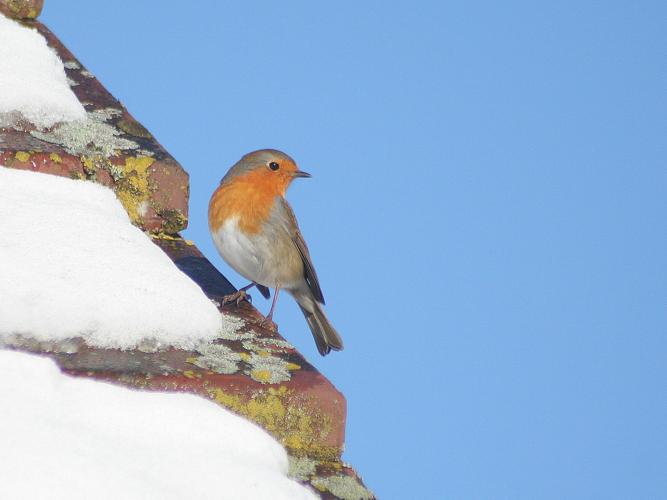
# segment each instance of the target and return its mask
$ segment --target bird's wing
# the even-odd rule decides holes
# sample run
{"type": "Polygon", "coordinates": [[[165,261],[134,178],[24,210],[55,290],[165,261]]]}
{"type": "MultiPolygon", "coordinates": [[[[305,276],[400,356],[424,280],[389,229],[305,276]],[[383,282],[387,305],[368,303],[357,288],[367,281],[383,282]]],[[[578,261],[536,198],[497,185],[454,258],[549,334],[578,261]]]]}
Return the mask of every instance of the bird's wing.
{"type": "Polygon", "coordinates": [[[316,272],[311,260],[307,246],[299,229],[296,218],[289,204],[283,197],[279,198],[280,209],[286,220],[291,238],[301,257],[304,268],[304,277],[315,299],[322,304],[325,303],[323,295],[316,272]]]}

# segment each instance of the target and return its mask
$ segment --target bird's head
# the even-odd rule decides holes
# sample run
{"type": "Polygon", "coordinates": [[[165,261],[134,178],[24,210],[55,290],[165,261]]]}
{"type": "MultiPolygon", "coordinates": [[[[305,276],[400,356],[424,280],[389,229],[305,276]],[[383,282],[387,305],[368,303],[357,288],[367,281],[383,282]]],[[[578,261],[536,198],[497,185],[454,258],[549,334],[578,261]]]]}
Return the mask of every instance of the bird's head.
{"type": "Polygon", "coordinates": [[[280,151],[272,149],[262,149],[246,154],[230,169],[222,180],[221,184],[243,180],[250,182],[273,187],[283,195],[291,182],[297,177],[312,177],[309,173],[299,170],[294,160],[288,155],[280,151]]]}

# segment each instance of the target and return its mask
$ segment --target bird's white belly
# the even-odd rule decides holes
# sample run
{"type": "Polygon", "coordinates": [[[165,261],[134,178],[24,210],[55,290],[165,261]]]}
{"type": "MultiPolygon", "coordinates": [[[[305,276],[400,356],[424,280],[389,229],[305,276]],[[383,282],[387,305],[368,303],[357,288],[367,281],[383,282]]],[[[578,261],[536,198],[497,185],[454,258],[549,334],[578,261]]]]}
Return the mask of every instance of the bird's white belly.
{"type": "Polygon", "coordinates": [[[245,278],[251,281],[270,287],[274,287],[278,284],[287,285],[285,278],[281,276],[281,266],[276,264],[272,249],[273,242],[267,240],[262,234],[247,236],[238,228],[238,218],[228,218],[212,235],[215,244],[219,252],[228,265],[245,278]]]}

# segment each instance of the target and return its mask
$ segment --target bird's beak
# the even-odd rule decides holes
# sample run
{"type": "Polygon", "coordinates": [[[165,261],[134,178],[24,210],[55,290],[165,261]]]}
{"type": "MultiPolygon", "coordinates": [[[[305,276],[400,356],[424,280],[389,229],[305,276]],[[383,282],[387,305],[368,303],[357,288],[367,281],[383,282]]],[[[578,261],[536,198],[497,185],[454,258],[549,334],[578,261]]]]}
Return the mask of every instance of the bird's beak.
{"type": "Polygon", "coordinates": [[[308,173],[304,171],[298,170],[297,170],[292,173],[292,174],[294,178],[302,177],[303,178],[308,178],[312,177],[311,174],[308,173]]]}

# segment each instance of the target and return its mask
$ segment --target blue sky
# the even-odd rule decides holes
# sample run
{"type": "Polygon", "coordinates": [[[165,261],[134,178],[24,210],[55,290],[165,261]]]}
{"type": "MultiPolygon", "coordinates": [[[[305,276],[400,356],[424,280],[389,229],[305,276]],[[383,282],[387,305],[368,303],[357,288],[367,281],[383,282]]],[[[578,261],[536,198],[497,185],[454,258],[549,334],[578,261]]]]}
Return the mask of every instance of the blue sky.
{"type": "MultiPolygon", "coordinates": [[[[234,6],[210,1],[188,11],[178,2],[47,2],[42,19],[187,169],[191,177],[190,227],[185,233],[237,286],[245,283],[220,260],[208,234],[206,212],[209,196],[230,165],[249,150],[270,146],[290,153],[314,178],[296,182],[288,194],[310,247],[327,302],[327,313],[346,341],[346,350],[320,359],[299,309],[284,295],[274,316],[282,331],[348,398],[347,458],[380,498],[525,499],[653,499],[667,496],[667,365],[666,100],[664,2],[480,2],[240,2],[234,6]]],[[[256,293],[255,304],[266,311],[269,306],[256,293]]]]}

